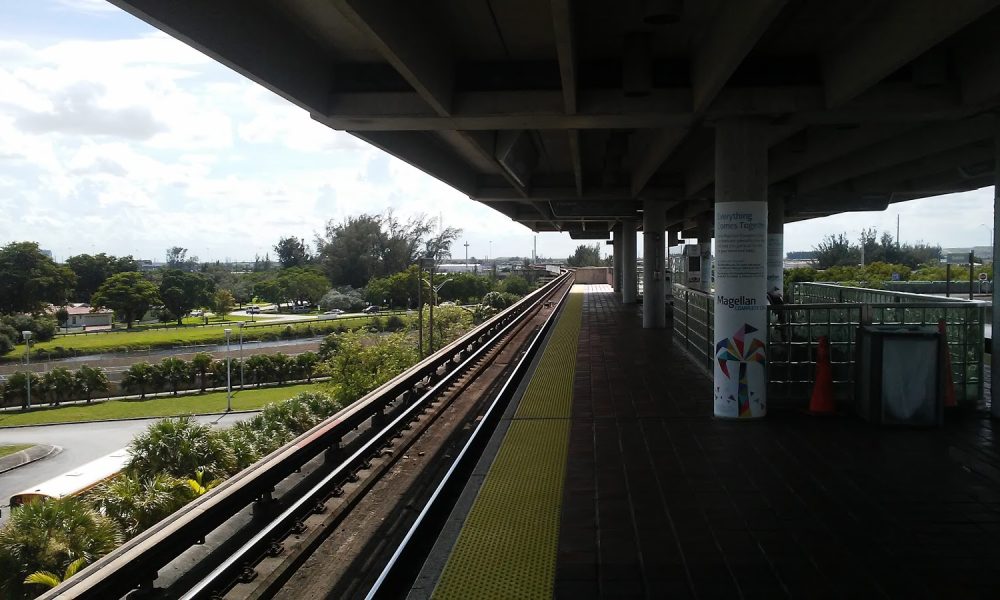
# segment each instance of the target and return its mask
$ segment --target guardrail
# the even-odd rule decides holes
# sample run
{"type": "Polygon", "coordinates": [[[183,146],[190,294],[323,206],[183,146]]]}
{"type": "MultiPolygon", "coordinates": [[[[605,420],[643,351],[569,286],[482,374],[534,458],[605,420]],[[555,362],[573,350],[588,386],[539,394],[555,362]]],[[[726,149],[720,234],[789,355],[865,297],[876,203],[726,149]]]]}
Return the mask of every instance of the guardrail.
{"type": "MultiPolygon", "coordinates": [[[[983,375],[985,307],[983,303],[945,299],[917,302],[913,294],[905,294],[906,298],[886,303],[851,301],[768,306],[767,358],[768,400],[770,404],[802,404],[809,398],[814,380],[816,352],[819,338],[825,336],[829,341],[835,396],[841,400],[853,400],[857,357],[856,339],[858,328],[863,325],[912,325],[937,326],[940,319],[945,321],[956,398],[960,406],[975,406],[982,396],[984,383],[983,375]]],[[[714,300],[711,295],[674,283],[674,307],[673,330],[677,340],[707,373],[714,371],[714,300]]],[[[861,290],[866,293],[880,290],[861,290]]],[[[844,288],[849,291],[860,288],[844,288]]]]}
{"type": "MultiPolygon", "coordinates": [[[[535,291],[461,338],[406,371],[247,469],[235,475],[166,520],[148,530],[86,568],[70,580],[45,594],[40,598],[118,598],[137,588],[150,589],[157,576],[157,572],[189,548],[204,540],[206,535],[255,502],[267,498],[276,486],[313,459],[325,454],[327,462],[337,465],[324,480],[329,484],[339,477],[349,478],[366,459],[370,439],[351,435],[367,424],[397,424],[404,413],[414,410],[421,396],[479,349],[487,347],[531,309],[543,301],[549,293],[570,279],[573,275],[565,274],[535,291]]],[[[286,519],[272,529],[280,529],[288,524],[286,519]]],[[[227,571],[236,566],[225,562],[227,571]]],[[[263,542],[255,536],[256,543],[263,542]]]]}
{"type": "Polygon", "coordinates": [[[833,283],[811,282],[793,282],[792,287],[791,299],[794,304],[830,303],[858,303],[879,304],[902,303],[953,303],[970,302],[965,299],[944,297],[913,293],[841,285],[833,283]]]}

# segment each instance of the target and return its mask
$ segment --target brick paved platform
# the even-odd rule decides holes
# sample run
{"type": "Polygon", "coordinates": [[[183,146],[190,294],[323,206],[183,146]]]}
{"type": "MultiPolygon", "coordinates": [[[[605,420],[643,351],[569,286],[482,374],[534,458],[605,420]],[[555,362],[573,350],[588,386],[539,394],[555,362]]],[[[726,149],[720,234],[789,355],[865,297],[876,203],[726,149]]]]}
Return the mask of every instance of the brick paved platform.
{"type": "Polygon", "coordinates": [[[995,430],[984,412],[947,416],[943,430],[882,429],[851,417],[817,419],[793,412],[773,413],[757,423],[722,421],[711,417],[711,381],[671,342],[669,330],[642,330],[638,307],[622,307],[607,286],[588,286],[575,379],[568,466],[563,500],[555,591],[558,598],[1000,598],[1000,458],[995,430]]]}

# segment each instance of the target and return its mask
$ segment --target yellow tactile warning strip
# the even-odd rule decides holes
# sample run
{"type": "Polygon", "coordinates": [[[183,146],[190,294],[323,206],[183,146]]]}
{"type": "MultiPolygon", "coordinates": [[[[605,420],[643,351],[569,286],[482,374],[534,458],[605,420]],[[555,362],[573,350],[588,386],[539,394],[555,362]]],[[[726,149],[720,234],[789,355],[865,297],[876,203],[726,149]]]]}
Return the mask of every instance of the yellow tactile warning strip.
{"type": "Polygon", "coordinates": [[[491,466],[443,571],[432,598],[441,600],[498,599],[546,599],[552,597],[558,544],[558,532],[570,426],[569,422],[578,340],[582,316],[583,286],[574,286],[512,421],[496,458],[491,466]]]}

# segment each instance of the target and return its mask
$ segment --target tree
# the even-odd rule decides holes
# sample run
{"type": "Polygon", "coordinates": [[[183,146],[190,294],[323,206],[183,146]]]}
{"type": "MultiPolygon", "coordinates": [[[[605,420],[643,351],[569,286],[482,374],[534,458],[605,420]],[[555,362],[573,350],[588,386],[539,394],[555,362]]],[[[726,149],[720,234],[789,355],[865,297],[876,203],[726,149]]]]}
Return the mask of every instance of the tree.
{"type": "Polygon", "coordinates": [[[159,379],[169,386],[174,396],[176,396],[181,385],[192,381],[192,372],[188,363],[181,359],[173,357],[167,357],[162,359],[157,368],[159,379]]]}
{"type": "Polygon", "coordinates": [[[32,390],[38,391],[42,390],[40,377],[34,373],[22,372],[18,371],[8,376],[6,384],[4,388],[4,400],[8,403],[13,403],[19,400],[23,410],[27,408],[28,379],[30,375],[30,385],[32,390]]]}
{"type": "Polygon", "coordinates": [[[90,564],[122,543],[122,536],[114,522],[91,508],[81,499],[75,496],[28,503],[11,512],[8,522],[0,529],[0,586],[8,598],[23,598],[25,579],[35,572],[65,573],[72,562],[83,559],[90,564]]]}
{"type": "Polygon", "coordinates": [[[223,289],[215,292],[212,301],[212,309],[216,316],[224,320],[232,310],[235,304],[235,300],[233,294],[228,290],[223,289]]]}
{"type": "Polygon", "coordinates": [[[156,381],[156,368],[148,362],[140,362],[138,363],[133,363],[124,373],[121,383],[123,389],[129,391],[138,391],[140,394],[140,399],[144,399],[148,388],[156,381]]]}
{"type": "Polygon", "coordinates": [[[293,236],[291,237],[281,238],[278,243],[274,246],[278,259],[279,263],[282,268],[303,267],[307,265],[311,259],[306,241],[293,236]]]}
{"type": "Polygon", "coordinates": [[[207,305],[211,302],[214,291],[212,282],[201,274],[185,272],[175,269],[170,269],[164,272],[159,288],[160,297],[164,305],[177,319],[177,324],[182,325],[183,316],[189,313],[194,308],[207,305]]]}
{"type": "Polygon", "coordinates": [[[129,475],[141,478],[151,478],[161,473],[185,479],[192,477],[201,469],[209,479],[224,478],[235,470],[235,458],[231,450],[226,446],[222,437],[208,425],[199,423],[186,416],[163,419],[152,424],[145,431],[134,437],[129,447],[130,458],[125,470],[129,475]]]}
{"type": "Polygon", "coordinates": [[[365,299],[360,290],[356,290],[347,286],[337,289],[333,289],[326,292],[320,300],[319,305],[323,310],[340,309],[344,311],[359,310],[363,309],[365,305],[365,299]]]}
{"type": "Polygon", "coordinates": [[[64,367],[59,367],[50,370],[45,373],[42,378],[42,383],[50,398],[50,404],[55,405],[59,405],[62,401],[66,401],[70,399],[77,388],[77,381],[72,373],[64,367]]]}
{"type": "Polygon", "coordinates": [[[94,255],[84,254],[72,256],[66,260],[66,266],[76,275],[77,280],[73,295],[74,302],[89,302],[92,295],[108,278],[115,274],[125,272],[138,271],[138,264],[132,256],[116,257],[102,253],[94,255]]]}
{"type": "Polygon", "coordinates": [[[331,394],[335,400],[345,406],[355,401],[412,365],[416,360],[416,353],[410,340],[403,334],[394,334],[370,338],[355,332],[348,332],[339,336],[339,349],[332,357],[329,364],[331,373],[331,394]]]}
{"type": "Polygon", "coordinates": [[[270,356],[270,371],[272,376],[279,385],[282,385],[290,376],[295,363],[288,355],[279,352],[270,356]]]}
{"type": "Polygon", "coordinates": [[[110,388],[110,382],[105,370],[99,367],[94,368],[84,364],[75,374],[76,383],[77,389],[85,395],[87,403],[90,403],[94,394],[108,392],[110,388]]]}
{"type": "Polygon", "coordinates": [[[79,558],[71,563],[62,575],[55,574],[49,571],[37,571],[31,574],[24,580],[23,584],[37,584],[46,589],[51,589],[74,576],[80,569],[87,565],[87,559],[83,558],[79,558]]]}
{"type": "Polygon", "coordinates": [[[164,473],[155,473],[152,477],[143,478],[122,474],[101,485],[92,493],[91,498],[96,508],[102,513],[115,521],[129,540],[170,515],[194,498],[194,495],[184,479],[174,477],[164,473]]]}
{"type": "Polygon", "coordinates": [[[272,373],[272,365],[270,356],[263,354],[255,354],[246,359],[244,372],[258,388],[264,383],[268,382],[272,373]]]}
{"type": "Polygon", "coordinates": [[[312,378],[320,359],[317,353],[307,351],[296,356],[294,360],[296,370],[300,376],[305,376],[308,383],[312,383],[312,378]]]}
{"type": "Polygon", "coordinates": [[[502,291],[519,296],[525,296],[530,290],[530,286],[524,278],[518,275],[511,275],[503,280],[502,286],[502,291]]]}
{"type": "Polygon", "coordinates": [[[194,270],[199,261],[198,256],[187,256],[188,249],[176,246],[168,249],[166,255],[166,264],[168,269],[172,269],[190,271],[194,270]]]}
{"type": "Polygon", "coordinates": [[[207,376],[212,366],[213,360],[212,355],[204,352],[199,352],[193,356],[190,362],[192,369],[200,376],[200,390],[204,393],[207,386],[207,376]]]}
{"type": "Polygon", "coordinates": [[[567,265],[573,267],[593,267],[602,265],[600,253],[600,245],[599,243],[592,246],[584,244],[578,245],[573,254],[567,260],[567,265]]]}
{"type": "Polygon", "coordinates": [[[27,313],[39,313],[46,302],[58,305],[64,305],[76,282],[76,277],[70,269],[57,265],[39,249],[38,244],[33,242],[13,242],[0,248],[0,314],[27,313]]]}
{"type": "Polygon", "coordinates": [[[137,272],[127,272],[114,275],[107,279],[93,295],[91,302],[94,306],[109,308],[114,311],[117,319],[125,322],[128,329],[149,310],[150,306],[159,302],[160,298],[156,287],[137,272]]]}
{"type": "Polygon", "coordinates": [[[283,269],[278,275],[277,283],[281,290],[282,297],[303,304],[315,304],[321,299],[328,288],[328,282],[321,274],[311,269],[295,268],[283,269]]]}
{"type": "Polygon", "coordinates": [[[56,320],[60,326],[68,329],[67,325],[69,318],[69,313],[67,307],[61,307],[56,310],[55,314],[56,320]]]}
{"type": "Polygon", "coordinates": [[[381,215],[367,214],[349,217],[340,223],[328,221],[324,235],[316,238],[317,259],[332,285],[349,285],[356,288],[364,287],[373,277],[382,277],[404,270],[420,256],[427,256],[438,259],[448,255],[451,244],[461,232],[454,228],[440,228],[434,220],[422,215],[413,216],[404,224],[389,211],[381,215]]]}

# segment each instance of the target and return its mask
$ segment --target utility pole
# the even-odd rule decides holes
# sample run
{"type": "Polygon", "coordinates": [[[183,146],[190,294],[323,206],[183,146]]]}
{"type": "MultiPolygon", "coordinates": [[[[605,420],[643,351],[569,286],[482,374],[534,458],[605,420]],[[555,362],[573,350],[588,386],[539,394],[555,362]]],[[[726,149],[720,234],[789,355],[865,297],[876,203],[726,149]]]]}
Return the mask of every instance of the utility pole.
{"type": "Polygon", "coordinates": [[[467,268],[468,262],[468,252],[469,244],[467,240],[464,244],[465,250],[465,263],[466,267],[464,268],[467,268]]]}
{"type": "Polygon", "coordinates": [[[418,261],[417,294],[417,298],[418,304],[417,308],[418,312],[418,355],[421,360],[423,357],[423,325],[422,306],[422,268],[423,260],[421,257],[418,261]]]}

